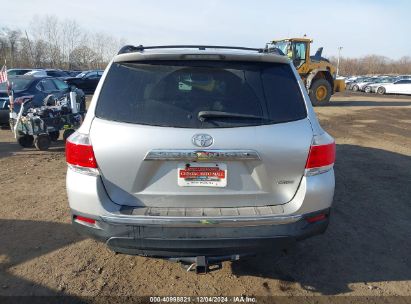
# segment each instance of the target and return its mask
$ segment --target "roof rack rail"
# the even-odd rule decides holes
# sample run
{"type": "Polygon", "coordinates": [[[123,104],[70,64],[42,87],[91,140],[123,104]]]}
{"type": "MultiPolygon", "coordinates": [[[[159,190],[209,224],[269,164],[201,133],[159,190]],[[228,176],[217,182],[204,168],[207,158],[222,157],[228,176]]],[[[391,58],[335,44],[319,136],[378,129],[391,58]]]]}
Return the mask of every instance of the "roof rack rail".
{"type": "Polygon", "coordinates": [[[252,48],[246,47],[226,46],[204,45],[172,45],[150,46],[145,46],[141,45],[137,46],[130,45],[126,45],[119,50],[118,55],[121,54],[142,51],[149,49],[159,49],[182,48],[190,48],[202,50],[211,49],[224,49],[241,50],[256,51],[260,53],[266,52],[266,48],[252,48]]]}

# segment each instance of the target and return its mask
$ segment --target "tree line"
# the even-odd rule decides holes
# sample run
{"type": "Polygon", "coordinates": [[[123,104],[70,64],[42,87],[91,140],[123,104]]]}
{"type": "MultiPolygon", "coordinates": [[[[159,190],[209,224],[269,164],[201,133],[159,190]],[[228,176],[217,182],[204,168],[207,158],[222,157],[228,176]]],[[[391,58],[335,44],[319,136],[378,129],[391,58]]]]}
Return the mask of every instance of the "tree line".
{"type": "MultiPolygon", "coordinates": [[[[111,36],[105,33],[97,32],[91,32],[82,27],[74,20],[70,19],[60,20],[53,16],[34,17],[28,29],[0,27],[0,67],[6,59],[8,68],[52,68],[80,70],[93,69],[104,69],[112,57],[125,43],[124,39],[111,36]]],[[[382,74],[411,74],[411,57],[407,56],[394,60],[387,57],[375,55],[370,55],[360,58],[353,58],[341,57],[340,62],[339,74],[344,76],[353,75],[382,74]]],[[[331,56],[330,61],[337,66],[337,58],[331,56]]]]}
{"type": "MultiPolygon", "coordinates": [[[[374,55],[370,55],[359,58],[348,58],[344,57],[340,58],[339,74],[343,76],[360,75],[376,75],[374,74],[383,75],[385,74],[390,75],[407,74],[411,74],[411,57],[405,56],[397,60],[394,60],[384,56],[374,55]]],[[[330,61],[337,67],[337,57],[330,57],[330,61]]]]}
{"type": "Polygon", "coordinates": [[[97,69],[104,69],[108,62],[112,57],[125,43],[124,39],[111,36],[105,33],[88,31],[79,25],[76,21],[71,19],[59,20],[53,16],[34,17],[28,29],[9,28],[0,26],[0,67],[7,59],[7,68],[48,68],[78,70],[97,69]]]}

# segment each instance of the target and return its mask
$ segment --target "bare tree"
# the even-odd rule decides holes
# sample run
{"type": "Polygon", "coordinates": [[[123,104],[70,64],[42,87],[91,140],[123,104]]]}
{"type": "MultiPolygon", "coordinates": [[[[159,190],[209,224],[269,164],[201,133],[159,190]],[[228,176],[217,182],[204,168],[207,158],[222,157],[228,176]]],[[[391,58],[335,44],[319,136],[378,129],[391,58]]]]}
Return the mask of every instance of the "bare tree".
{"type": "Polygon", "coordinates": [[[64,56],[64,60],[67,64],[66,68],[70,69],[70,55],[73,51],[75,49],[79,46],[82,41],[84,35],[78,23],[75,20],[65,19],[61,25],[62,29],[62,35],[64,38],[62,42],[62,52],[64,56]]]}
{"type": "Polygon", "coordinates": [[[0,61],[8,59],[8,67],[23,67],[50,68],[75,69],[103,69],[112,57],[125,42],[124,39],[117,38],[102,32],[90,32],[81,27],[75,20],[70,19],[60,20],[53,16],[35,16],[31,22],[29,28],[24,30],[26,35],[23,36],[21,30],[4,28],[0,30],[0,61]]]}
{"type": "MultiPolygon", "coordinates": [[[[0,57],[2,60],[2,61],[6,60],[9,53],[9,48],[8,41],[5,30],[4,29],[0,29],[0,57]]],[[[1,62],[0,62],[1,65],[3,63],[1,62]]]]}
{"type": "Polygon", "coordinates": [[[44,40],[40,39],[39,39],[34,42],[34,67],[45,67],[47,66],[48,56],[48,45],[44,40]]]}
{"type": "Polygon", "coordinates": [[[19,43],[20,47],[17,53],[17,56],[19,60],[19,64],[23,67],[31,67],[32,65],[32,55],[31,51],[30,42],[26,37],[21,37],[19,43]]]}
{"type": "MultiPolygon", "coordinates": [[[[393,60],[388,58],[384,56],[374,55],[369,55],[359,58],[344,58],[344,57],[340,59],[340,75],[360,75],[383,74],[411,74],[411,57],[403,57],[398,60],[393,60]]],[[[330,60],[333,64],[337,64],[337,58],[331,56],[330,60]]]]}
{"type": "Polygon", "coordinates": [[[10,52],[11,64],[13,65],[15,61],[16,57],[17,45],[19,40],[21,36],[21,31],[17,30],[9,30],[7,34],[9,42],[10,48],[10,52]]]}
{"type": "Polygon", "coordinates": [[[19,30],[6,28],[2,28],[0,31],[0,53],[3,60],[1,61],[7,60],[12,66],[15,64],[17,57],[17,52],[19,48],[19,41],[21,37],[21,31],[19,30]]]}
{"type": "Polygon", "coordinates": [[[71,52],[70,57],[72,61],[70,63],[71,66],[76,69],[93,69],[98,68],[99,59],[99,55],[92,49],[86,46],[79,46],[71,52]]]}

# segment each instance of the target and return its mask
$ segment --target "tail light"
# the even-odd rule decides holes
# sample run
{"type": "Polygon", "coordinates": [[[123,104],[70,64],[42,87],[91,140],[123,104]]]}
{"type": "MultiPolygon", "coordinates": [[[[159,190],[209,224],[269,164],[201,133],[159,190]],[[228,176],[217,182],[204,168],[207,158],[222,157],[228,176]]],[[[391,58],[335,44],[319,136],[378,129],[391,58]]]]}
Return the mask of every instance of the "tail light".
{"type": "Polygon", "coordinates": [[[306,220],[307,222],[311,224],[311,223],[315,223],[326,219],[327,217],[327,215],[322,213],[311,217],[307,217],[306,220]]]}
{"type": "Polygon", "coordinates": [[[66,160],[70,168],[76,172],[88,175],[98,175],[98,168],[93,149],[88,135],[76,132],[75,131],[66,141],[66,160]]]}
{"type": "Polygon", "coordinates": [[[333,167],[335,161],[335,157],[336,149],[335,142],[326,144],[316,145],[315,144],[311,145],[307,161],[305,168],[305,176],[311,176],[327,172],[333,167]]]}
{"type": "Polygon", "coordinates": [[[93,224],[93,225],[97,222],[94,219],[86,217],[75,215],[74,214],[73,218],[76,222],[80,222],[89,224],[93,224]]]}

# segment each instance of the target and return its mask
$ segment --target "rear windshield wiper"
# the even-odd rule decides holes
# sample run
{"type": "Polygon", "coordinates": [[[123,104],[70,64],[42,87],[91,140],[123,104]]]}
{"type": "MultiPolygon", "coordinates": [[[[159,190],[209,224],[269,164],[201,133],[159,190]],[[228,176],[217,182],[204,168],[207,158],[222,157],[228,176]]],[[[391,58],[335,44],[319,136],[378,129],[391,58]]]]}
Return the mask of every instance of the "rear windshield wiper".
{"type": "Polygon", "coordinates": [[[203,122],[204,121],[208,118],[233,118],[246,119],[267,120],[271,120],[264,117],[260,116],[244,114],[227,112],[217,111],[200,111],[197,116],[199,120],[203,122]]]}

